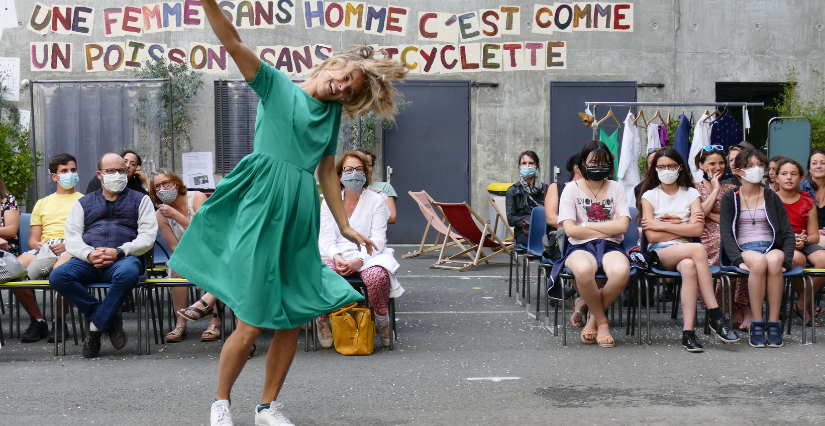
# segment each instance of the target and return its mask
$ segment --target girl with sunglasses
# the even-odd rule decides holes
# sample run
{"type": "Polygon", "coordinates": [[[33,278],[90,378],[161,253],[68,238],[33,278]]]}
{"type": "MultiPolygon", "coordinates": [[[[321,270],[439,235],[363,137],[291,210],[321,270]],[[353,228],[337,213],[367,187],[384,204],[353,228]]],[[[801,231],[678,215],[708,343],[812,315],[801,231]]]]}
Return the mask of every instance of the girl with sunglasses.
{"type": "MultiPolygon", "coordinates": [[[[723,145],[710,145],[704,147],[695,158],[696,167],[703,172],[703,179],[694,184],[700,195],[701,205],[705,221],[702,237],[702,243],[707,249],[709,265],[719,265],[720,241],[720,230],[719,226],[721,202],[723,195],[737,187],[732,184],[719,182],[724,175],[727,167],[723,145]]],[[[747,281],[743,279],[735,279],[734,286],[732,320],[739,325],[739,329],[746,330],[750,327],[751,320],[747,287],[747,281]]],[[[721,300],[721,286],[716,288],[716,294],[717,302],[721,300]]]]}
{"type": "Polygon", "coordinates": [[[650,244],[646,250],[657,253],[662,265],[669,270],[677,270],[681,275],[682,286],[681,295],[683,314],[683,324],[682,345],[690,352],[703,352],[703,347],[698,343],[694,330],[698,293],[701,292],[709,308],[708,315],[710,324],[721,340],[727,343],[737,342],[740,338],[730,327],[714,296],[713,281],[709,267],[707,250],[702,244],[693,242],[693,238],[702,236],[704,226],[704,216],[698,191],[693,187],[692,178],[680,154],[674,148],[669,147],[658,150],[653,159],[653,167],[646,177],[642,199],[638,202],[641,213],[641,225],[650,244]]]}

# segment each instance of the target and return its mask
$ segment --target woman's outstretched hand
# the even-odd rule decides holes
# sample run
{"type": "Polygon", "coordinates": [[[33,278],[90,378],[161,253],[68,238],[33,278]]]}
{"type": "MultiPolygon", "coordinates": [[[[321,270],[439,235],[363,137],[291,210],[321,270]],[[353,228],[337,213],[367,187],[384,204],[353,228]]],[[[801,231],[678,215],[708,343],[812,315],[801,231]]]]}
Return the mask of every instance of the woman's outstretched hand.
{"type": "Polygon", "coordinates": [[[374,242],[367,238],[350,227],[345,228],[347,229],[341,229],[341,234],[346,238],[357,245],[359,250],[363,244],[366,247],[367,253],[371,255],[373,254],[373,250],[377,251],[377,247],[374,242]]]}

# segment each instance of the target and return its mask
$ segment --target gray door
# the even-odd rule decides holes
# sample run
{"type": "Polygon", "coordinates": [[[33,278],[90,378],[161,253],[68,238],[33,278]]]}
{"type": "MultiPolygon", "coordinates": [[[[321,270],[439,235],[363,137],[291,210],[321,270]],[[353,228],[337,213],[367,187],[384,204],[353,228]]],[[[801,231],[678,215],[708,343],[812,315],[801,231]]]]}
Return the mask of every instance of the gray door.
{"type": "MultiPolygon", "coordinates": [[[[627,82],[621,81],[610,82],[588,81],[550,81],[550,148],[551,177],[553,181],[568,182],[569,175],[565,168],[566,161],[571,156],[581,151],[582,146],[587,142],[594,139],[592,129],[583,125],[578,113],[585,111],[585,102],[631,102],[636,101],[636,81],[627,82]],[[559,171],[557,177],[554,172],[556,167],[559,171]]],[[[619,121],[623,121],[628,112],[628,107],[613,107],[614,113],[619,121]]],[[[600,106],[595,112],[597,120],[603,118],[608,111],[608,107],[600,106]]],[[[617,129],[605,127],[605,131],[609,133],[617,129]]],[[[618,129],[621,144],[622,129],[618,129]]]]}
{"type": "Polygon", "coordinates": [[[407,81],[397,87],[411,105],[396,118],[396,127],[383,133],[383,179],[389,181],[398,194],[397,209],[397,223],[388,226],[387,236],[389,243],[419,243],[426,225],[422,214],[408,192],[425,190],[435,200],[441,202],[470,202],[470,101],[470,81],[407,81]]]}

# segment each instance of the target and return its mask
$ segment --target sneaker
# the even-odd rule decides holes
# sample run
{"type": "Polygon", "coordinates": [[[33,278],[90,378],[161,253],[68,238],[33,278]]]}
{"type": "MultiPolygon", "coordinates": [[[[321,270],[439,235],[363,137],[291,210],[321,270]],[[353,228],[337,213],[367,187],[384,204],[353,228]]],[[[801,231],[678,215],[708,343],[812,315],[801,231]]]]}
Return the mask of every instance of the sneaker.
{"type": "Polygon", "coordinates": [[[740,339],[737,333],[733,331],[729,324],[728,320],[723,316],[719,321],[715,321],[712,319],[708,318],[709,325],[716,333],[719,339],[726,343],[731,343],[738,342],[740,339]]]}
{"type": "MultiPolygon", "coordinates": [[[[62,334],[63,330],[60,325],[59,325],[54,321],[52,321],[52,327],[48,337],[48,343],[55,343],[55,336],[57,335],[58,342],[62,342],[63,338],[62,334]]],[[[65,328],[68,330],[68,327],[65,328]]]]}
{"type": "Polygon", "coordinates": [[[760,320],[758,321],[752,321],[749,334],[749,342],[750,346],[757,348],[762,348],[766,347],[765,328],[765,320],[760,320]]]}
{"type": "Polygon", "coordinates": [[[378,332],[381,342],[384,347],[389,347],[391,343],[391,327],[390,322],[388,316],[385,319],[377,318],[378,332]]]}
{"type": "Polygon", "coordinates": [[[108,333],[109,338],[111,343],[115,349],[119,350],[123,348],[127,344],[128,340],[128,336],[123,328],[123,322],[121,313],[117,313],[114,321],[108,333]]]}
{"type": "Polygon", "coordinates": [[[212,426],[232,426],[233,422],[229,402],[226,400],[219,400],[214,402],[211,406],[210,421],[212,426]]]}
{"type": "Polygon", "coordinates": [[[48,324],[44,321],[39,321],[36,319],[31,319],[30,325],[26,331],[21,337],[21,342],[26,343],[37,342],[44,338],[47,338],[49,334],[48,328],[48,324]]]}
{"type": "Polygon", "coordinates": [[[281,411],[283,404],[273,402],[269,405],[271,407],[258,411],[256,407],[255,422],[255,426],[295,426],[289,419],[285,417],[281,411]]]}
{"type": "Polygon", "coordinates": [[[98,357],[101,347],[101,341],[102,333],[99,331],[90,331],[86,337],[83,342],[83,346],[82,351],[84,358],[93,358],[98,357]]]}
{"type": "Polygon", "coordinates": [[[778,321],[767,321],[767,347],[772,348],[781,348],[784,344],[783,340],[781,323],[778,321]]]}
{"type": "Polygon", "coordinates": [[[682,346],[686,348],[688,352],[703,352],[703,346],[698,343],[695,333],[683,333],[682,342],[682,346]]]}
{"type": "Polygon", "coordinates": [[[332,347],[334,342],[330,326],[329,315],[322,321],[315,320],[318,328],[318,336],[320,343],[323,348],[328,348],[332,347]]]}

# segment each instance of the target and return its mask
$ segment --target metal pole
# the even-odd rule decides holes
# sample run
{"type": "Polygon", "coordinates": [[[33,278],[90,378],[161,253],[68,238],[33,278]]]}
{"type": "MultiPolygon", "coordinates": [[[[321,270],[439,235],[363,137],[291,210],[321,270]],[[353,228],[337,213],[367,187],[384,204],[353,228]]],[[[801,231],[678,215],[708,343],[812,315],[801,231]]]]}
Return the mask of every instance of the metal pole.
{"type": "Polygon", "coordinates": [[[93,80],[85,80],[87,79],[79,80],[37,80],[31,82],[33,83],[47,84],[54,83],[102,83],[125,82],[127,83],[132,82],[161,82],[167,80],[166,78],[151,78],[147,79],[111,79],[107,80],[103,79],[93,80]]]}
{"type": "Polygon", "coordinates": [[[599,105],[620,106],[626,106],[630,107],[639,106],[670,107],[682,107],[705,106],[722,106],[737,107],[741,106],[754,107],[764,107],[764,102],[718,102],[696,103],[684,103],[662,102],[585,102],[587,107],[599,105]]]}
{"type": "Polygon", "coordinates": [[[172,79],[165,79],[168,81],[170,105],[170,135],[172,158],[172,170],[176,172],[175,142],[174,133],[174,113],[173,92],[173,88],[172,79]]]}
{"type": "Polygon", "coordinates": [[[29,84],[30,92],[30,116],[29,125],[32,143],[32,148],[33,162],[35,170],[34,177],[35,191],[35,195],[39,200],[38,172],[37,167],[36,135],[35,130],[35,113],[34,104],[33,87],[35,82],[34,81],[29,84]]]}

